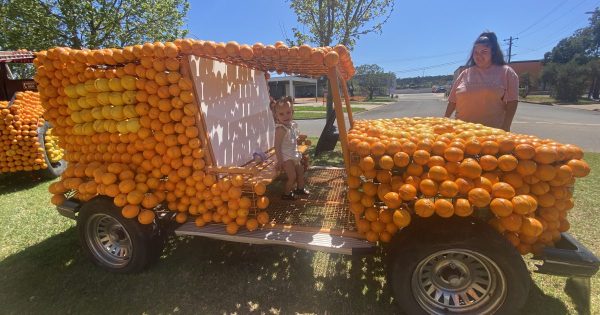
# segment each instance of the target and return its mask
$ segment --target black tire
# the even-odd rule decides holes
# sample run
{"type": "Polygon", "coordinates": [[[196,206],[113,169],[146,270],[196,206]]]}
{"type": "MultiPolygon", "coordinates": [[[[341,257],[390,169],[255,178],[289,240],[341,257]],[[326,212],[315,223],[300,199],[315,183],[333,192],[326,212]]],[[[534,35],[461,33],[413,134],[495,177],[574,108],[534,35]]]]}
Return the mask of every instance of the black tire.
{"type": "Polygon", "coordinates": [[[433,217],[414,221],[406,231],[401,232],[391,243],[391,252],[388,268],[394,298],[400,308],[407,314],[516,314],[526,301],[531,283],[530,276],[522,257],[514,247],[500,235],[486,224],[474,218],[465,219],[456,217],[448,219],[433,217]],[[477,281],[472,281],[472,277],[477,277],[477,281]]]}
{"type": "Polygon", "coordinates": [[[142,225],[135,220],[122,217],[119,208],[115,206],[110,198],[104,197],[97,197],[83,204],[77,218],[77,225],[79,237],[83,250],[91,261],[97,265],[111,272],[120,273],[136,273],[143,270],[161,255],[163,242],[156,225],[142,225]]]}
{"type": "Polygon", "coordinates": [[[63,173],[67,166],[67,162],[63,159],[55,163],[51,162],[45,149],[45,137],[46,133],[51,127],[47,121],[44,125],[38,128],[38,140],[41,148],[44,148],[43,154],[45,162],[48,166],[46,169],[42,169],[38,171],[40,175],[44,178],[49,179],[53,179],[59,177],[63,173]]]}

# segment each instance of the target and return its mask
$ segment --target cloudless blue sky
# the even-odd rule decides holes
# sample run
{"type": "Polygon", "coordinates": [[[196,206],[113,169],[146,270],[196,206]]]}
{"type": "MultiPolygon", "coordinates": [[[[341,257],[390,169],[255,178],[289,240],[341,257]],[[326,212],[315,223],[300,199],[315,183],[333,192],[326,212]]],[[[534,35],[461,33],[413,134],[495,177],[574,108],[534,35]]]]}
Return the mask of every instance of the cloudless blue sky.
{"type": "MultiPolygon", "coordinates": [[[[380,34],[372,33],[361,37],[351,53],[355,66],[363,64],[378,64],[388,71],[394,71],[399,78],[427,75],[452,74],[457,67],[466,62],[473,42],[482,31],[489,30],[497,34],[505,54],[508,47],[502,40],[511,37],[518,37],[513,46],[513,61],[537,59],[542,59],[545,52],[549,51],[562,39],[572,34],[576,30],[589,24],[586,12],[594,10],[600,3],[596,0],[534,0],[472,1],[468,0],[408,1],[397,0],[394,11],[380,34]]],[[[286,0],[190,0],[191,7],[187,17],[187,27],[190,31],[190,37],[201,39],[226,42],[233,40],[241,43],[252,44],[256,42],[271,44],[292,36],[292,27],[302,28],[286,0]]]]}

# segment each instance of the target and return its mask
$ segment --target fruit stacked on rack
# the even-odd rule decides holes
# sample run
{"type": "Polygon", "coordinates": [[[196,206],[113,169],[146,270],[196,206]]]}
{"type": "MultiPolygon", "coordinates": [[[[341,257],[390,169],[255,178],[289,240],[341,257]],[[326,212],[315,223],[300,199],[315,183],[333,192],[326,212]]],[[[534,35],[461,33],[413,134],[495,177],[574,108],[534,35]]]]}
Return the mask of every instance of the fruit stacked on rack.
{"type": "MultiPolygon", "coordinates": [[[[0,102],[0,172],[3,173],[21,171],[30,171],[44,169],[48,167],[45,157],[45,148],[40,145],[38,134],[38,129],[44,125],[44,120],[42,114],[44,110],[40,102],[39,93],[30,91],[18,92],[9,107],[9,102],[0,102]]],[[[55,147],[51,150],[57,159],[62,154],[60,149],[55,147]]]]}
{"type": "Polygon", "coordinates": [[[350,209],[357,218],[357,229],[371,241],[389,241],[395,232],[409,224],[413,216],[428,217],[435,215],[446,218],[454,215],[463,217],[474,215],[484,218],[524,254],[552,245],[560,238],[560,233],[569,229],[568,211],[574,207],[572,195],[575,178],[586,176],[590,170],[586,162],[582,160],[583,152],[578,146],[561,144],[549,139],[540,139],[534,136],[515,134],[477,124],[443,118],[417,118],[410,118],[355,121],[355,125],[349,133],[349,148],[352,155],[352,162],[348,176],[350,209]]]}
{"type": "MultiPolygon", "coordinates": [[[[191,214],[199,226],[212,222],[226,223],[228,233],[235,233],[242,225],[251,230],[270,221],[267,213],[261,210],[269,205],[264,186],[234,175],[218,176],[208,173],[205,166],[206,144],[201,138],[199,109],[194,92],[191,77],[186,69],[187,54],[221,59],[235,63],[248,58],[248,45],[227,44],[189,40],[179,40],[166,43],[148,43],[120,49],[78,50],[66,48],[55,48],[38,53],[34,63],[38,69],[36,77],[46,117],[54,126],[52,133],[66,150],[65,158],[69,164],[60,181],[50,185],[53,203],[60,204],[73,192],[82,202],[101,194],[113,198],[115,205],[122,208],[122,215],[145,224],[153,223],[158,210],[164,205],[167,209],[177,213],[176,220],[184,223],[191,214]]],[[[337,47],[326,51],[308,49],[307,59],[312,57],[311,53],[327,58],[314,61],[348,64],[347,50],[337,47]],[[337,51],[342,54],[341,59],[330,60],[338,55],[337,51]]],[[[262,53],[271,54],[271,47],[258,44],[254,48],[254,54],[262,53]]],[[[288,47],[279,42],[275,53],[288,47]]],[[[289,49],[304,54],[306,49],[289,49]]]]}

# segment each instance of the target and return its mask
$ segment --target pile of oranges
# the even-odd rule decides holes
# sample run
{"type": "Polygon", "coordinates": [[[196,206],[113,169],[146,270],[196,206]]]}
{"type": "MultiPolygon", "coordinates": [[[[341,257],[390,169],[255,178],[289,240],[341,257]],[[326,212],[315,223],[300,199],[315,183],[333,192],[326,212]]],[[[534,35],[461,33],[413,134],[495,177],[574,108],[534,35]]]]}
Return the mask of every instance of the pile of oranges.
{"type": "Polygon", "coordinates": [[[573,208],[573,186],[576,178],[586,176],[590,171],[588,164],[582,160],[583,152],[578,146],[561,144],[549,139],[540,139],[534,136],[515,134],[477,124],[442,118],[429,117],[423,118],[410,118],[371,120],[357,120],[349,133],[349,147],[352,157],[348,177],[350,209],[357,219],[357,228],[368,240],[389,242],[393,234],[410,223],[412,216],[427,217],[435,215],[446,218],[454,215],[463,217],[474,215],[487,218],[492,226],[506,237],[521,253],[538,252],[545,246],[551,246],[560,239],[560,233],[569,230],[568,211],[573,208]]]}
{"type": "Polygon", "coordinates": [[[56,163],[63,159],[64,155],[64,150],[59,147],[59,141],[58,137],[52,134],[52,128],[49,128],[46,132],[44,139],[45,147],[49,161],[52,163],[56,163]]]}
{"type": "Polygon", "coordinates": [[[44,115],[54,126],[53,135],[57,136],[66,152],[64,157],[69,163],[60,180],[49,187],[53,204],[61,204],[68,194],[75,193],[78,200],[86,201],[98,195],[111,197],[125,218],[136,219],[144,225],[155,221],[157,212],[163,206],[176,213],[175,219],[181,223],[186,222],[190,215],[195,216],[196,225],[201,226],[211,222],[223,222],[228,233],[235,234],[242,225],[251,230],[269,222],[268,214],[263,210],[269,203],[264,184],[251,182],[240,176],[219,176],[206,172],[206,144],[200,139],[199,110],[191,78],[184,65],[195,41],[187,39],[164,43],[149,43],[119,49],[77,50],[66,48],[55,48],[38,53],[34,62],[37,68],[36,80],[45,111],[44,115]]]}
{"type": "MultiPolygon", "coordinates": [[[[23,171],[30,171],[44,169],[48,167],[44,155],[45,148],[40,146],[40,142],[38,136],[38,128],[44,125],[44,120],[42,114],[44,110],[40,102],[40,98],[38,92],[26,91],[24,92],[16,92],[15,99],[9,107],[9,102],[0,102],[0,173],[23,171]]],[[[53,142],[50,152],[55,152],[55,158],[60,159],[61,150],[57,147],[57,143],[53,142]]]]}

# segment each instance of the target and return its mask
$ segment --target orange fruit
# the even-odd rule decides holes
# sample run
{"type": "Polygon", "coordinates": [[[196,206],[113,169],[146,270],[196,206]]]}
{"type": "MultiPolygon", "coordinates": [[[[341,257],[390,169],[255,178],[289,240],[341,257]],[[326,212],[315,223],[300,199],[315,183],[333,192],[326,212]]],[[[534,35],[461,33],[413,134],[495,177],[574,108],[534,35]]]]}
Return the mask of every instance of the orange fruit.
{"type": "Polygon", "coordinates": [[[383,155],[379,160],[379,165],[382,169],[386,170],[390,170],[393,168],[395,163],[394,162],[393,158],[388,155],[383,155]]]}
{"type": "Polygon", "coordinates": [[[497,154],[499,150],[499,146],[497,142],[490,140],[482,142],[482,144],[481,153],[485,155],[493,155],[497,154]]]}
{"type": "Polygon", "coordinates": [[[522,220],[523,216],[515,213],[511,213],[513,214],[499,218],[500,222],[506,230],[514,232],[519,232],[520,229],[522,224],[522,220]]]}
{"type": "Polygon", "coordinates": [[[438,192],[438,186],[436,182],[430,179],[423,179],[419,184],[419,190],[421,191],[424,196],[431,197],[435,196],[438,192]]]}
{"type": "Polygon", "coordinates": [[[513,210],[516,214],[520,214],[522,215],[527,214],[532,211],[531,210],[532,206],[528,198],[527,198],[522,195],[517,195],[511,199],[511,201],[513,205],[513,210]]]}
{"type": "Polygon", "coordinates": [[[514,155],[520,160],[529,160],[534,158],[535,156],[535,148],[531,145],[521,143],[523,144],[518,144],[514,149],[514,155]]]}
{"type": "Polygon", "coordinates": [[[424,150],[416,150],[413,154],[412,159],[413,157],[413,162],[420,165],[426,165],[429,160],[430,156],[430,153],[424,150]]]}
{"type": "Polygon", "coordinates": [[[463,153],[470,155],[477,155],[481,152],[481,148],[482,148],[481,144],[476,138],[472,138],[465,143],[465,152],[463,153]]]}
{"type": "Polygon", "coordinates": [[[510,185],[504,182],[499,182],[492,185],[492,196],[495,198],[501,198],[510,199],[514,197],[515,196],[515,192],[514,188],[510,185]]]}
{"type": "Polygon", "coordinates": [[[471,179],[475,179],[481,176],[482,170],[481,166],[479,164],[476,160],[469,158],[467,158],[462,161],[459,166],[458,170],[458,174],[462,177],[471,178],[471,179]]]}
{"type": "Polygon", "coordinates": [[[585,161],[576,159],[572,159],[567,162],[567,164],[571,169],[574,177],[578,177],[578,178],[587,176],[590,172],[590,168],[588,164],[585,161]]]}
{"type": "Polygon", "coordinates": [[[435,204],[431,199],[427,199],[423,198],[422,199],[418,199],[415,203],[414,210],[415,208],[415,213],[419,216],[424,218],[429,217],[435,212],[435,204]]]}
{"type": "Polygon", "coordinates": [[[517,167],[518,164],[518,160],[512,155],[503,155],[498,158],[498,168],[505,172],[509,172],[513,170],[517,167]]]}
{"type": "Polygon", "coordinates": [[[179,212],[176,216],[175,218],[176,222],[182,224],[186,222],[187,220],[187,213],[181,212],[179,212]]]}
{"type": "Polygon", "coordinates": [[[488,178],[484,177],[481,177],[474,179],[473,182],[476,188],[482,188],[489,192],[490,193],[492,192],[492,188],[493,184],[488,178]]]}
{"type": "Polygon", "coordinates": [[[514,212],[513,211],[513,207],[511,201],[503,198],[495,198],[491,200],[490,204],[490,208],[493,213],[499,217],[504,217],[509,215],[514,212]]]}
{"type": "Polygon", "coordinates": [[[473,212],[473,208],[468,200],[469,199],[459,198],[455,200],[454,205],[454,213],[458,216],[465,217],[470,216],[473,212]]]}
{"type": "Polygon", "coordinates": [[[444,157],[447,161],[454,162],[458,162],[462,161],[464,157],[464,153],[461,149],[454,147],[450,147],[445,150],[444,151],[444,157]]]}
{"type": "Polygon", "coordinates": [[[258,213],[256,218],[259,224],[264,225],[268,223],[269,221],[269,216],[267,212],[265,211],[263,211],[258,213]]]}
{"type": "Polygon", "coordinates": [[[396,152],[398,153],[394,154],[393,158],[395,166],[402,168],[402,167],[406,167],[410,162],[410,157],[407,153],[403,152],[396,152]]]}
{"type": "Polygon", "coordinates": [[[431,156],[427,164],[428,167],[431,168],[434,166],[445,166],[446,162],[442,156],[431,156]]]}
{"type": "Polygon", "coordinates": [[[256,204],[257,208],[262,209],[263,209],[267,208],[269,204],[269,200],[268,197],[264,196],[260,196],[257,200],[256,204]]]}
{"type": "Polygon", "coordinates": [[[559,155],[556,147],[543,145],[535,148],[535,154],[533,158],[537,163],[549,164],[553,163],[558,160],[559,155]]]}
{"type": "Polygon", "coordinates": [[[364,171],[373,170],[375,166],[375,163],[372,157],[370,156],[366,156],[361,159],[359,163],[359,167],[364,171]]]}
{"type": "Polygon", "coordinates": [[[364,215],[365,219],[371,222],[378,220],[378,209],[374,207],[367,207],[364,212],[365,216],[364,215]]]}
{"type": "Polygon", "coordinates": [[[433,166],[429,168],[428,176],[429,178],[436,181],[440,182],[445,180],[448,179],[448,173],[445,167],[441,166],[433,166]]]}
{"type": "Polygon", "coordinates": [[[507,173],[503,174],[501,179],[502,181],[507,183],[513,187],[513,188],[517,189],[522,186],[523,186],[523,179],[521,175],[516,172],[509,172],[511,173],[507,173]]]}
{"type": "Polygon", "coordinates": [[[197,217],[194,222],[197,227],[201,227],[205,226],[207,222],[206,221],[202,216],[198,217],[197,217]]]}
{"type": "Polygon", "coordinates": [[[467,195],[469,191],[475,187],[474,183],[471,179],[459,177],[455,181],[458,187],[459,193],[459,194],[463,195],[467,195]]]}
{"type": "Polygon", "coordinates": [[[406,210],[402,209],[398,209],[394,211],[393,216],[393,220],[394,224],[400,228],[401,228],[405,227],[409,225],[411,221],[411,218],[410,213],[406,210]]]}
{"type": "Polygon", "coordinates": [[[264,183],[260,182],[259,182],[254,185],[253,189],[256,194],[260,196],[264,195],[266,191],[266,186],[264,183]]]}
{"type": "Polygon", "coordinates": [[[535,176],[541,180],[546,181],[551,181],[556,175],[557,171],[555,167],[551,165],[545,164],[539,164],[534,174],[535,176]]]}
{"type": "Polygon", "coordinates": [[[248,231],[253,231],[257,229],[259,224],[257,220],[258,219],[251,218],[246,221],[246,227],[248,231]]]}
{"type": "Polygon", "coordinates": [[[447,218],[451,217],[454,213],[454,208],[453,204],[449,201],[445,199],[437,199],[434,203],[435,207],[435,211],[437,215],[444,218],[447,218]]]}
{"type": "Polygon", "coordinates": [[[122,208],[121,213],[123,216],[124,217],[130,219],[137,217],[140,212],[140,208],[136,205],[127,205],[122,208]]]}
{"type": "Polygon", "coordinates": [[[385,194],[383,202],[389,207],[387,208],[394,209],[399,208],[402,202],[402,199],[401,199],[399,194],[395,192],[389,192],[385,194]]]}
{"type": "Polygon", "coordinates": [[[237,233],[239,229],[239,227],[236,222],[231,222],[227,224],[225,229],[228,234],[232,235],[237,233]]]}
{"type": "Polygon", "coordinates": [[[482,188],[472,188],[468,193],[468,199],[471,204],[477,207],[484,207],[490,204],[491,198],[491,197],[488,191],[482,188]]]}
{"type": "Polygon", "coordinates": [[[375,156],[380,156],[384,154],[385,154],[386,148],[384,144],[380,142],[376,142],[372,144],[370,148],[370,152],[375,156]]]}
{"type": "Polygon", "coordinates": [[[405,184],[400,187],[399,191],[399,195],[402,200],[407,201],[414,199],[416,196],[416,191],[417,193],[415,186],[409,184],[405,184]]]}
{"type": "Polygon", "coordinates": [[[142,224],[150,224],[154,221],[155,215],[155,214],[153,211],[149,210],[141,210],[137,217],[139,223],[140,222],[142,224]]]}
{"type": "Polygon", "coordinates": [[[438,190],[441,195],[445,197],[450,198],[454,197],[458,193],[459,189],[457,184],[453,181],[449,180],[446,180],[440,184],[438,190]]]}
{"type": "Polygon", "coordinates": [[[522,224],[520,229],[520,233],[527,236],[532,237],[537,237],[541,235],[543,231],[543,226],[541,222],[537,219],[532,217],[523,217],[522,220],[522,224]]]}
{"type": "Polygon", "coordinates": [[[480,165],[483,171],[491,171],[496,169],[498,165],[498,161],[496,157],[491,155],[484,155],[480,157],[479,162],[480,165]]]}
{"type": "Polygon", "coordinates": [[[516,168],[517,172],[523,176],[533,175],[536,171],[537,167],[537,163],[535,161],[531,160],[519,160],[519,161],[516,168]]]}

